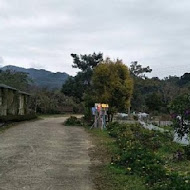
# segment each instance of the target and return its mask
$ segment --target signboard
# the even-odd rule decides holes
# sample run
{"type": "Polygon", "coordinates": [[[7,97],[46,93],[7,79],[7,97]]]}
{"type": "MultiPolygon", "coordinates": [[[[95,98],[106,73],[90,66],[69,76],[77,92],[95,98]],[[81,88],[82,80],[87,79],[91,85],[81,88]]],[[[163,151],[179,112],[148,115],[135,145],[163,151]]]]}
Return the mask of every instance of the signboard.
{"type": "Polygon", "coordinates": [[[94,120],[94,123],[91,128],[93,127],[98,128],[96,127],[101,127],[102,129],[106,128],[106,121],[107,113],[109,106],[108,104],[102,103],[104,104],[100,103],[95,103],[95,107],[93,107],[91,108],[92,112],[92,116],[93,114],[95,118],[94,120]]]}
{"type": "Polygon", "coordinates": [[[109,107],[108,104],[101,104],[101,107],[104,108],[108,108],[109,107]]]}

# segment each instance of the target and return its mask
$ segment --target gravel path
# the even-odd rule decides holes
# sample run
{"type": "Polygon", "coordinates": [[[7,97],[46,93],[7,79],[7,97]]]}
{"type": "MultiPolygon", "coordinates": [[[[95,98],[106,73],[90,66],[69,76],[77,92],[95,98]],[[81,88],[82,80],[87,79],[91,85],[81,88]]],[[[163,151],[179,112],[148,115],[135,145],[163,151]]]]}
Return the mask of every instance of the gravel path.
{"type": "Polygon", "coordinates": [[[13,127],[0,134],[0,190],[78,190],[92,190],[93,185],[90,179],[90,173],[89,169],[90,163],[90,159],[88,155],[88,148],[90,148],[90,141],[88,141],[88,135],[83,128],[77,127],[66,127],[61,124],[65,120],[64,116],[59,118],[48,118],[41,120],[23,123],[13,127]]]}

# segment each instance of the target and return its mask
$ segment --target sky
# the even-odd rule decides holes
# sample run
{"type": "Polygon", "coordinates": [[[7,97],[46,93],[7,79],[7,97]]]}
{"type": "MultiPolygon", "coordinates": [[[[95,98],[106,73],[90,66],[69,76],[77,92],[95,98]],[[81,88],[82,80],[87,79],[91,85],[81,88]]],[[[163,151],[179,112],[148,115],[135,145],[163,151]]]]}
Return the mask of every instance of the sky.
{"type": "Polygon", "coordinates": [[[29,68],[45,69],[55,72],[66,72],[72,75],[76,74],[77,70],[72,68],[72,60],[71,53],[82,54],[88,54],[102,52],[105,57],[109,57],[113,59],[122,59],[125,64],[129,66],[132,61],[137,61],[144,66],[150,66],[153,70],[151,76],[157,76],[161,78],[171,75],[175,75],[179,76],[186,72],[190,72],[190,51],[190,26],[189,22],[190,14],[190,0],[0,0],[0,66],[13,65],[29,68]]]}

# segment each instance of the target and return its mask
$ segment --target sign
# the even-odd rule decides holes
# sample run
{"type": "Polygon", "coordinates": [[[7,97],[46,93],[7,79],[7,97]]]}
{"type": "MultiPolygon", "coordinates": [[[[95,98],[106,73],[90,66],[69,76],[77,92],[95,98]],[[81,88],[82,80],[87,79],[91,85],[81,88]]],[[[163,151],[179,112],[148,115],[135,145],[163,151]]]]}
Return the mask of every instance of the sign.
{"type": "Polygon", "coordinates": [[[107,104],[101,104],[101,107],[104,108],[108,108],[110,106],[107,104]]]}

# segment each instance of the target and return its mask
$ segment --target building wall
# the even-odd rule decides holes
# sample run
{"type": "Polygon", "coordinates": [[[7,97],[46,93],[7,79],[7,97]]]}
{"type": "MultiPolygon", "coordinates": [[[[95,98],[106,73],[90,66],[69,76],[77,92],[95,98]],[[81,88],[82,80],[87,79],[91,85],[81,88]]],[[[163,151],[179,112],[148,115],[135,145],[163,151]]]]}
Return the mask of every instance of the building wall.
{"type": "Polygon", "coordinates": [[[7,94],[7,115],[17,115],[18,113],[18,108],[17,110],[18,104],[18,100],[17,102],[18,95],[19,94],[15,91],[8,89],[7,94]]]}
{"type": "Polygon", "coordinates": [[[3,88],[0,88],[0,116],[15,115],[24,115],[28,113],[28,107],[27,103],[28,95],[22,94],[15,90],[3,88]]]}
{"type": "Polygon", "coordinates": [[[6,116],[7,114],[7,95],[6,97],[8,89],[1,88],[0,90],[1,92],[1,98],[0,113],[1,116],[6,116]]]}
{"type": "Polygon", "coordinates": [[[20,93],[19,98],[19,113],[17,114],[22,115],[26,114],[25,113],[25,99],[24,95],[21,95],[20,93]]]}

